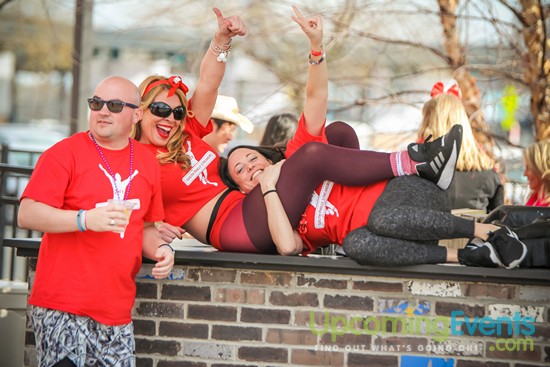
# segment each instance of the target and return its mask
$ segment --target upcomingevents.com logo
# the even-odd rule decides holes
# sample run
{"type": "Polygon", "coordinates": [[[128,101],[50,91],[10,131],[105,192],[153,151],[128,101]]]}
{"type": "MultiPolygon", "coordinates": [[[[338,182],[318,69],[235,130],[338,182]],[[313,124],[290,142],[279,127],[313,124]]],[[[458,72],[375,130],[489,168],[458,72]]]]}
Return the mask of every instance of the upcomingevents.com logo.
{"type": "MultiPolygon", "coordinates": [[[[348,318],[341,316],[331,316],[329,312],[324,312],[324,324],[315,326],[315,312],[310,310],[310,329],[312,333],[321,336],[328,333],[332,342],[336,342],[339,337],[346,334],[361,335],[406,335],[429,336],[436,342],[445,342],[451,337],[467,335],[472,336],[490,336],[497,337],[495,344],[488,347],[490,351],[534,351],[534,346],[532,336],[535,332],[534,318],[529,316],[521,316],[519,312],[515,313],[513,317],[503,317],[493,318],[488,316],[480,318],[466,316],[463,311],[452,311],[450,317],[443,317],[411,316],[407,315],[399,316],[353,316],[348,318]]],[[[412,346],[402,345],[404,350],[411,351],[412,346]]],[[[424,346],[425,351],[434,346],[424,346]]]]}

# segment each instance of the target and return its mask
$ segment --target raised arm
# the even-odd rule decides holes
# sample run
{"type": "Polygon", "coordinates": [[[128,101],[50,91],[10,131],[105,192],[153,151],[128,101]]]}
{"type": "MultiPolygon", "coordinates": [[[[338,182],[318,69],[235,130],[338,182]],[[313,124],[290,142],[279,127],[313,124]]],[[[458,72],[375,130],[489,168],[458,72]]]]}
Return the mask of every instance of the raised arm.
{"type": "Polygon", "coordinates": [[[328,95],[328,75],[327,64],[322,43],[323,35],[323,28],[322,19],[320,15],[305,18],[297,7],[293,6],[295,14],[292,18],[301,28],[308,38],[310,42],[309,71],[306,87],[306,99],[304,109],[304,113],[306,128],[311,135],[319,136],[326,120],[328,95]]]}
{"type": "Polygon", "coordinates": [[[232,16],[225,18],[222,13],[218,8],[212,8],[217,18],[218,28],[204,57],[201,63],[198,83],[192,97],[192,109],[196,117],[202,125],[206,125],[210,119],[216,100],[221,83],[226,69],[226,60],[231,47],[232,38],[236,36],[244,36],[246,33],[246,26],[240,17],[236,16],[232,16]]]}
{"type": "Polygon", "coordinates": [[[281,167],[284,162],[284,160],[273,165],[266,167],[259,179],[267,210],[269,231],[280,255],[297,255],[301,253],[303,248],[303,243],[297,232],[293,230],[286,213],[275,188],[280,172],[281,167]]]}

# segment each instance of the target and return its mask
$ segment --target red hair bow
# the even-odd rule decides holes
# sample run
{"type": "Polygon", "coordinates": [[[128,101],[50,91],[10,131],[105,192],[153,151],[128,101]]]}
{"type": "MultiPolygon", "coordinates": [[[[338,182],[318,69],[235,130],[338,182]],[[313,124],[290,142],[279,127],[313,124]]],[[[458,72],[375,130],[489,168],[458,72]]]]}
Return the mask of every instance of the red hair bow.
{"type": "Polygon", "coordinates": [[[168,97],[174,95],[176,90],[178,89],[182,90],[185,94],[190,90],[183,82],[181,76],[172,76],[168,79],[162,79],[152,83],[148,85],[143,94],[144,96],[150,91],[154,88],[159,85],[164,85],[162,84],[170,85],[171,87],[168,93],[168,97]]]}
{"type": "Polygon", "coordinates": [[[431,96],[432,98],[437,96],[440,94],[449,94],[453,95],[458,98],[461,99],[461,92],[457,82],[453,79],[450,80],[445,83],[444,83],[440,81],[436,82],[432,88],[431,92],[431,96]]]}

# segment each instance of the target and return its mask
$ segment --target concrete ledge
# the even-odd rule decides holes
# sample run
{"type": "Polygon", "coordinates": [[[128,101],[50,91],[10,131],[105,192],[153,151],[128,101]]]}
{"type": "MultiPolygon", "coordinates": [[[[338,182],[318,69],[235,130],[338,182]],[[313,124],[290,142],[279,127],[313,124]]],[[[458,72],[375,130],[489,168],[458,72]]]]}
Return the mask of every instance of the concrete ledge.
{"type": "MultiPolygon", "coordinates": [[[[394,267],[363,266],[348,258],[329,256],[303,257],[299,256],[287,257],[276,255],[267,255],[240,253],[181,251],[176,251],[176,265],[204,266],[243,269],[253,269],[307,272],[333,274],[345,274],[402,278],[413,278],[447,280],[457,280],[475,282],[534,285],[550,285],[550,269],[515,269],[513,270],[475,267],[469,267],[458,265],[422,265],[394,267]]],[[[41,239],[4,239],[4,246],[17,248],[17,255],[27,257],[37,257],[41,239]]],[[[151,262],[147,260],[143,262],[151,262]]]]}

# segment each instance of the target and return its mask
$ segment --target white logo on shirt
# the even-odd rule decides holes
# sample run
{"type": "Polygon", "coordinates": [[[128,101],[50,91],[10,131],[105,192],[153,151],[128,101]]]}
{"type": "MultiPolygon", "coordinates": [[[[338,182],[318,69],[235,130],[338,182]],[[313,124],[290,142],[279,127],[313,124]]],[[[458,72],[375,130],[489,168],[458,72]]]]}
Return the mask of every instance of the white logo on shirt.
{"type": "Polygon", "coordinates": [[[191,143],[189,140],[187,143],[188,148],[187,149],[186,155],[190,158],[190,162],[192,167],[190,171],[183,177],[182,181],[188,186],[198,177],[203,184],[204,185],[209,184],[214,186],[218,186],[218,183],[209,181],[208,178],[207,166],[217,157],[212,151],[207,151],[200,161],[197,160],[191,148],[191,143]]]}
{"type": "Polygon", "coordinates": [[[126,189],[129,183],[139,172],[138,170],[134,170],[130,177],[125,180],[121,181],[121,176],[118,172],[114,176],[114,178],[105,170],[101,164],[99,164],[100,169],[104,172],[105,175],[108,179],[111,184],[113,191],[113,199],[118,199],[122,200],[125,195],[126,189]],[[117,198],[117,194],[121,196],[117,198]]]}
{"type": "Polygon", "coordinates": [[[332,215],[339,217],[339,211],[333,204],[328,201],[328,197],[330,194],[334,183],[330,181],[324,181],[319,194],[314,191],[313,195],[309,204],[316,208],[315,213],[314,227],[318,229],[325,227],[325,216],[332,215]]]}
{"type": "MultiPolygon", "coordinates": [[[[117,200],[123,200],[125,196],[126,190],[130,182],[139,172],[137,169],[125,180],[121,180],[121,176],[119,173],[115,173],[114,178],[110,175],[108,171],[99,163],[99,167],[103,172],[111,185],[113,192],[113,199],[117,200]],[[117,192],[118,194],[120,197],[117,196],[117,192]]],[[[140,199],[131,199],[127,201],[133,201],[135,205],[133,209],[140,209],[140,199]]],[[[106,201],[102,203],[97,203],[96,207],[104,206],[108,204],[106,201]]]]}

